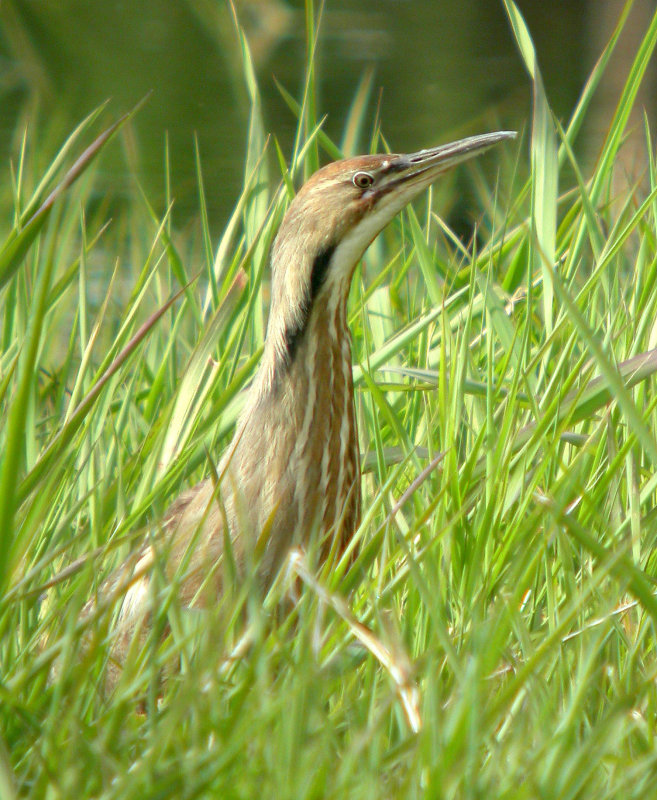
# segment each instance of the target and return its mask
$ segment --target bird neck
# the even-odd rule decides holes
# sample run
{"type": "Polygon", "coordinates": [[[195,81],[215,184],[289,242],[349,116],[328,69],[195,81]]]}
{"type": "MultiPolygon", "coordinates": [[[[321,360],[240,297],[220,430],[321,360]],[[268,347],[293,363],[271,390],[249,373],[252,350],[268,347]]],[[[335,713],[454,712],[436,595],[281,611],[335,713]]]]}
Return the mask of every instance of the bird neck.
{"type": "Polygon", "coordinates": [[[315,530],[321,535],[331,533],[324,546],[330,548],[335,542],[341,551],[357,525],[360,511],[360,463],[353,391],[351,342],[346,313],[348,286],[343,291],[325,292],[309,309],[303,325],[287,331],[270,328],[263,358],[245,410],[237,453],[242,479],[246,478],[254,486],[250,502],[254,525],[259,530],[267,523],[272,524],[270,539],[274,550],[279,547],[289,549],[291,535],[295,535],[302,541],[315,530]]]}

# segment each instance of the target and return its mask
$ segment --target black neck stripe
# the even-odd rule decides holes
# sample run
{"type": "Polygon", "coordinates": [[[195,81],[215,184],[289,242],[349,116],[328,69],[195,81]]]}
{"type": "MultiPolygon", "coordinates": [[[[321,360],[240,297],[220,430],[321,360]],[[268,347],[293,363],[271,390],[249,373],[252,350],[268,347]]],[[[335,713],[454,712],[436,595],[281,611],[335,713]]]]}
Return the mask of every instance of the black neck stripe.
{"type": "Polygon", "coordinates": [[[288,358],[288,365],[292,363],[307,327],[313,305],[326,279],[332,257],[336,249],[336,245],[329,245],[319,251],[312,262],[309,291],[300,305],[300,313],[298,321],[288,327],[285,333],[285,339],[288,358]]]}
{"type": "Polygon", "coordinates": [[[315,257],[312,265],[310,285],[311,287],[311,300],[314,301],[326,279],[330,262],[333,255],[336,249],[335,245],[329,245],[319,251],[315,257]]]}

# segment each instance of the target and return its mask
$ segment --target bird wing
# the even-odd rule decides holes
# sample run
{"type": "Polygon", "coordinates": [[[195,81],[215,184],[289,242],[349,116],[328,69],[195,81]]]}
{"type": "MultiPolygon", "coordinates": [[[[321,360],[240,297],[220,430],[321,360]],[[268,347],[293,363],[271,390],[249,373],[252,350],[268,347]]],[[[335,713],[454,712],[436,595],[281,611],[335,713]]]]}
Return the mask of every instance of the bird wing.
{"type": "Polygon", "coordinates": [[[106,690],[111,691],[117,681],[135,637],[144,641],[151,626],[153,606],[160,598],[158,587],[174,586],[176,597],[181,607],[203,607],[220,595],[223,571],[221,565],[224,548],[224,518],[211,481],[206,480],[181,495],[169,508],[158,530],[151,534],[145,544],[118,566],[102,584],[97,593],[83,608],[82,617],[88,618],[101,607],[119,607],[118,617],[112,633],[109,664],[106,679],[106,690]]]}

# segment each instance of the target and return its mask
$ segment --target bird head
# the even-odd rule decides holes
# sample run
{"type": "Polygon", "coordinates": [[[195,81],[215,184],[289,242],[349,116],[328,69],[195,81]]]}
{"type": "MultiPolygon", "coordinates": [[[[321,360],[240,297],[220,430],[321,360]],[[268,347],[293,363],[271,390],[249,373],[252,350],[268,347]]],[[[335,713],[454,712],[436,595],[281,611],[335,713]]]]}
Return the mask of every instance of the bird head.
{"type": "Polygon", "coordinates": [[[385,154],[361,156],[334,162],[317,171],[303,186],[291,204],[280,227],[272,252],[273,286],[268,338],[279,355],[290,360],[316,304],[338,297],[346,301],[354,268],[371,242],[401,209],[451,167],[483,152],[496,143],[515,137],[515,132],[502,131],[466,138],[452,143],[408,154],[385,154]]]}

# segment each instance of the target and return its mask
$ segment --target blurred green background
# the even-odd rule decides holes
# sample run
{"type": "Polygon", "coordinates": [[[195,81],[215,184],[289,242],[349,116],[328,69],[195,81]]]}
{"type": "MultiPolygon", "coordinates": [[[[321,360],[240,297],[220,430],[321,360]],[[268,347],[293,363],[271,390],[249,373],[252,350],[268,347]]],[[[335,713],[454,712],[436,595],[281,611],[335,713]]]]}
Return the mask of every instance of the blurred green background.
{"type": "MultiPolygon", "coordinates": [[[[160,214],[165,208],[165,140],[168,136],[175,225],[184,226],[199,210],[193,138],[198,137],[212,231],[220,230],[242,186],[248,107],[238,42],[229,5],[225,0],[50,0],[0,0],[0,176],[9,179],[9,157],[16,157],[26,125],[31,137],[38,133],[40,156],[49,159],[76,123],[106,99],[113,119],[151,92],[150,99],[131,124],[128,135],[104,157],[102,171],[105,190],[115,195],[135,191],[135,175],[160,214]]],[[[531,111],[529,85],[511,36],[501,0],[328,0],[323,8],[317,59],[318,116],[328,114],[324,130],[339,143],[345,117],[361,78],[371,70],[373,77],[368,113],[372,124],[377,117],[392,150],[411,150],[499,126],[528,131],[531,111]]],[[[624,4],[618,0],[519,0],[518,4],[532,31],[552,108],[565,121],[624,4]]],[[[287,156],[296,124],[276,85],[276,79],[296,97],[301,97],[305,57],[305,6],[301,0],[236,0],[237,14],[248,35],[262,95],[266,129],[278,138],[287,156]]],[[[600,136],[615,102],[614,74],[622,84],[626,74],[622,59],[630,59],[654,4],[653,0],[637,0],[618,53],[598,97],[598,107],[579,142],[583,162],[594,158],[600,136]]],[[[654,93],[647,82],[643,102],[649,116],[654,118],[654,93]]],[[[358,149],[368,149],[368,141],[358,143],[358,149]]]]}

